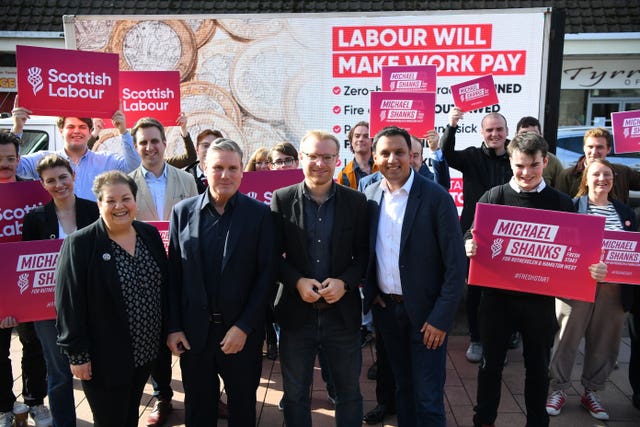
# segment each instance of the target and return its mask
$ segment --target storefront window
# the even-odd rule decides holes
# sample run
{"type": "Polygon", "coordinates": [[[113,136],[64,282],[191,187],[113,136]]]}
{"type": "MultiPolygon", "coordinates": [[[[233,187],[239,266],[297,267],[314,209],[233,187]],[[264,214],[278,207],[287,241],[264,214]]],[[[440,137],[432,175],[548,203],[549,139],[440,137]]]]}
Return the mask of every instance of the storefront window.
{"type": "Polygon", "coordinates": [[[559,116],[559,126],[576,126],[585,125],[586,115],[587,95],[587,91],[575,89],[564,89],[566,90],[561,90],[559,116]]]}

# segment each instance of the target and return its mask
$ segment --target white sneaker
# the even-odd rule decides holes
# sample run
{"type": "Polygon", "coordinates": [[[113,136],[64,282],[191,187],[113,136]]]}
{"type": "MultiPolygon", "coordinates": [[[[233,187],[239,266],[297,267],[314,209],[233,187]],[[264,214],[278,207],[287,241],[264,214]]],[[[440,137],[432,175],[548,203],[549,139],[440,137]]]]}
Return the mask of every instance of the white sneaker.
{"type": "Polygon", "coordinates": [[[32,418],[35,422],[36,427],[52,427],[52,417],[48,408],[43,404],[39,405],[35,405],[30,407],[29,412],[32,418]]]}
{"type": "Polygon", "coordinates": [[[480,362],[482,360],[483,352],[483,348],[481,343],[471,341],[466,352],[466,357],[469,362],[476,363],[480,362]]]}
{"type": "Polygon", "coordinates": [[[13,413],[9,411],[10,412],[0,412],[0,427],[12,427],[13,425],[14,418],[13,413]]]}
{"type": "Polygon", "coordinates": [[[554,416],[559,415],[563,407],[566,403],[566,395],[564,391],[560,390],[554,390],[549,396],[546,403],[546,411],[549,415],[554,416]]]}

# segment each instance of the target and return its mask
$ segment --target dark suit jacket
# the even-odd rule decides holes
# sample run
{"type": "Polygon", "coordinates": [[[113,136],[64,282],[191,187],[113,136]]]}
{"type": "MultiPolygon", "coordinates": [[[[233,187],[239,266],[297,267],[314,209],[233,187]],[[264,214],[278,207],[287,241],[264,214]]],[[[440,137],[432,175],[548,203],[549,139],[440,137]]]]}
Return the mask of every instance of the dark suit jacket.
{"type": "MultiPolygon", "coordinates": [[[[242,194],[238,194],[231,221],[222,263],[219,305],[225,327],[237,326],[248,334],[263,331],[264,322],[269,292],[274,280],[274,246],[273,223],[268,207],[242,194]]],[[[204,350],[208,334],[209,310],[205,282],[207,278],[203,276],[203,263],[210,261],[202,258],[199,239],[208,237],[199,235],[200,207],[203,200],[210,193],[206,192],[201,195],[184,200],[175,205],[171,216],[169,256],[170,262],[170,277],[168,311],[168,333],[184,331],[194,353],[204,350]]]]}
{"type": "MultiPolygon", "coordinates": [[[[303,182],[274,191],[270,207],[274,213],[279,248],[278,253],[283,254],[279,270],[279,279],[284,286],[281,298],[275,308],[276,316],[283,327],[290,328],[301,326],[313,318],[314,310],[311,304],[303,301],[296,288],[297,281],[303,277],[310,277],[306,232],[304,227],[303,196],[303,182]]],[[[356,328],[361,324],[361,301],[358,288],[363,278],[368,257],[367,242],[367,223],[366,200],[362,194],[345,186],[336,184],[334,216],[331,243],[331,257],[330,276],[344,281],[348,289],[346,293],[336,304],[342,315],[345,327],[356,328]]]]}
{"type": "MultiPolygon", "coordinates": [[[[451,196],[441,186],[414,173],[414,180],[410,190],[402,226],[399,261],[401,284],[405,307],[413,327],[418,331],[426,322],[441,330],[448,332],[452,326],[456,311],[464,288],[466,269],[466,260],[463,241],[457,218],[457,212],[451,196]]],[[[368,310],[379,291],[376,270],[376,259],[375,246],[383,192],[380,187],[381,181],[368,187],[365,192],[369,205],[370,231],[370,249],[371,253],[366,282],[364,308],[368,310]]]]}
{"type": "MultiPolygon", "coordinates": [[[[39,206],[27,214],[24,219],[22,234],[22,241],[52,239],[59,239],[59,227],[53,199],[44,206],[39,206]]],[[[75,209],[76,213],[76,221],[77,229],[81,229],[95,222],[99,216],[99,211],[96,202],[76,197],[75,209]]]]}
{"type": "MultiPolygon", "coordinates": [[[[109,386],[115,386],[129,382],[133,373],[134,363],[128,319],[117,273],[114,256],[104,222],[100,218],[92,224],[68,236],[62,246],[56,270],[56,290],[55,303],[57,312],[58,344],[61,348],[71,354],[89,353],[92,365],[93,381],[109,386]]],[[[167,282],[167,263],[165,249],[157,229],[145,223],[134,221],[133,225],[137,233],[147,246],[163,272],[163,289],[167,282]]]]}

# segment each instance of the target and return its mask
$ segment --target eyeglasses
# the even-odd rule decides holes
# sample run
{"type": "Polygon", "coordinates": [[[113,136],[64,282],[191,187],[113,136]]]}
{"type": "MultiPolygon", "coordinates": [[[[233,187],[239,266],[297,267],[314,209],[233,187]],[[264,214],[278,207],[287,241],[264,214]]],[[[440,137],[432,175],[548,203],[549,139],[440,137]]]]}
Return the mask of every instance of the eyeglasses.
{"type": "Polygon", "coordinates": [[[272,162],[272,166],[273,165],[280,167],[285,166],[283,165],[289,166],[293,165],[295,163],[295,159],[292,157],[288,157],[284,159],[279,159],[272,162]]]}
{"type": "Polygon", "coordinates": [[[324,155],[310,153],[306,153],[302,152],[307,158],[310,162],[314,163],[320,160],[324,163],[326,164],[332,162],[337,156],[337,154],[322,154],[324,155]]]}

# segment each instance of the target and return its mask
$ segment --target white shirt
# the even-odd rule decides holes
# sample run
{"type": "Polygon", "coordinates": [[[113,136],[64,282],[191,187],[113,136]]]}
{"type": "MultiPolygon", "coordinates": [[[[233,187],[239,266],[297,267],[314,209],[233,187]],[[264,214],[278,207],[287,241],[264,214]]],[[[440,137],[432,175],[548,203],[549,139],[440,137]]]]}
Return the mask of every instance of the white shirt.
{"type": "Polygon", "coordinates": [[[547,186],[543,178],[540,183],[535,189],[528,191],[523,190],[522,188],[518,186],[516,182],[514,177],[512,177],[509,182],[510,187],[517,193],[524,192],[540,192],[547,186]]]}
{"type": "Polygon", "coordinates": [[[399,264],[399,257],[402,228],[410,190],[414,179],[414,171],[411,170],[409,178],[401,188],[393,192],[389,189],[386,179],[382,180],[380,186],[383,192],[376,241],[376,265],[379,290],[384,293],[402,295],[402,291],[399,264]]]}
{"type": "Polygon", "coordinates": [[[165,163],[163,167],[163,171],[159,178],[142,166],[141,167],[144,175],[145,181],[149,189],[154,202],[158,218],[164,218],[165,196],[167,184],[167,168],[165,163]]]}

